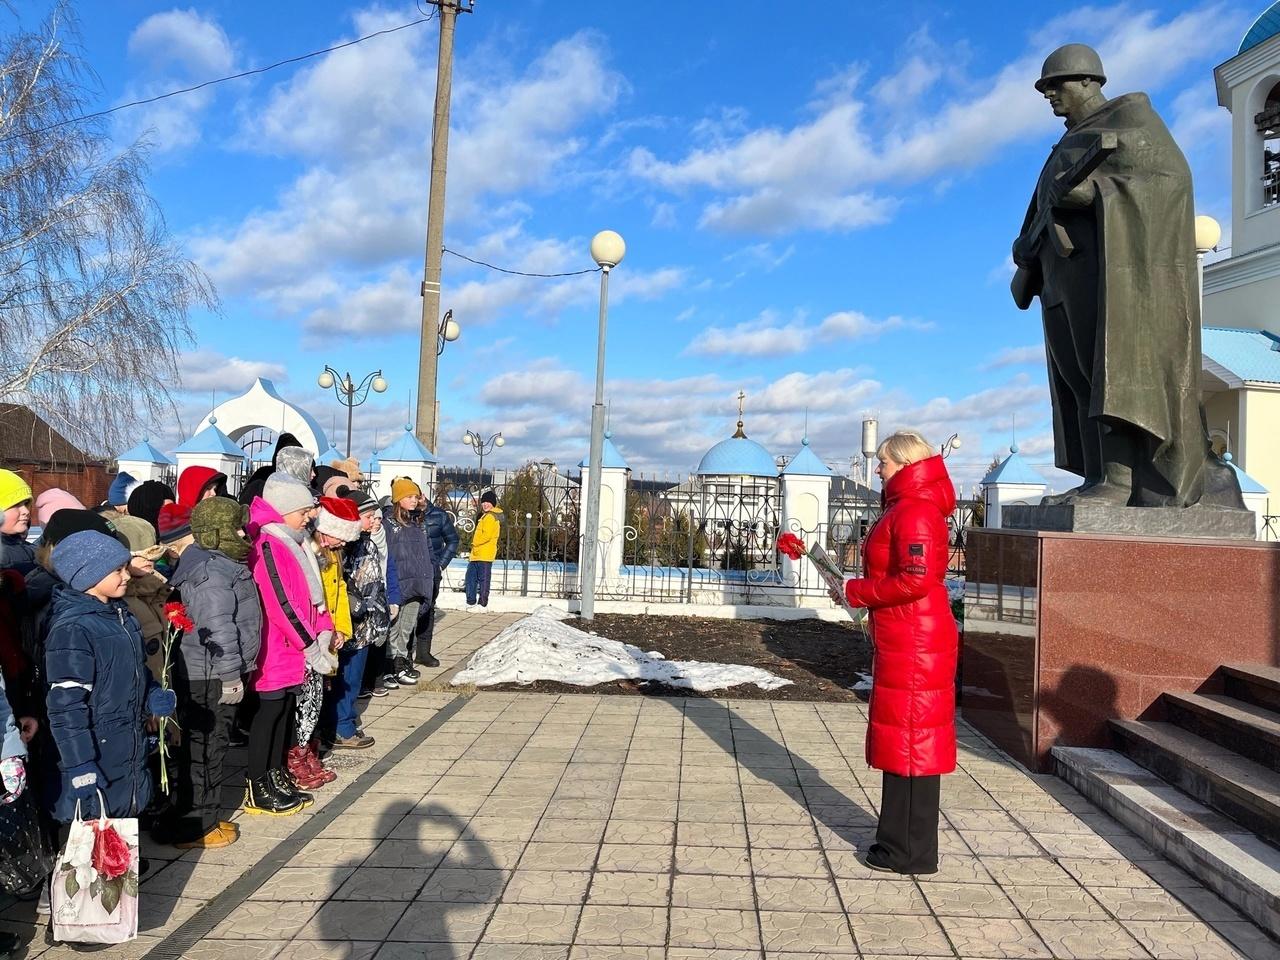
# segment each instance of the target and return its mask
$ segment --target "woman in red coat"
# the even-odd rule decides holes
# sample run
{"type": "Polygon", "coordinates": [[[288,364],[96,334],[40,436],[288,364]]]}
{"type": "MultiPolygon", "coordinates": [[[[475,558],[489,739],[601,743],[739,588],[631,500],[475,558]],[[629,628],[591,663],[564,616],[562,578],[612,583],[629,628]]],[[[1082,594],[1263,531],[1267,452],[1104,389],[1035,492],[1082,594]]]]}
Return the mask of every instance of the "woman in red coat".
{"type": "Polygon", "coordinates": [[[937,871],[940,776],[956,769],[955,692],[958,634],[944,580],[948,564],[948,518],[955,506],[954,489],[942,459],[918,433],[899,432],[886,439],[877,450],[884,511],[863,545],[864,577],[845,582],[845,595],[852,606],[869,608],[874,660],[866,756],[868,764],[883,771],[883,790],[877,839],[864,860],[872,869],[907,874],[929,874],[937,871]]]}

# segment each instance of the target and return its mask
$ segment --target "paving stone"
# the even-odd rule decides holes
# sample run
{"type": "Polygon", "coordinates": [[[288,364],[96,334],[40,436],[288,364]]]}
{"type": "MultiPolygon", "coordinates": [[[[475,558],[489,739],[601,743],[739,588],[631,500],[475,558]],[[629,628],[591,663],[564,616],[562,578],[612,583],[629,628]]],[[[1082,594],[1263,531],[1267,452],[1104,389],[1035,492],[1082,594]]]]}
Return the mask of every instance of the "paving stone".
{"type": "Polygon", "coordinates": [[[669,873],[617,872],[599,871],[593,874],[587,902],[592,905],[643,906],[659,907],[668,905],[671,877],[669,873]]]}
{"type": "Polygon", "coordinates": [[[320,905],[314,902],[300,902],[286,903],[266,901],[247,901],[237,907],[221,922],[216,926],[210,935],[214,939],[232,939],[277,940],[294,936],[307,924],[320,905]]]}
{"type": "Polygon", "coordinates": [[[456,868],[445,866],[434,871],[422,887],[416,898],[421,901],[480,903],[492,903],[498,900],[511,875],[509,871],[456,868]]]}
{"type": "MultiPolygon", "coordinates": [[[[380,841],[375,837],[355,839],[318,839],[307,842],[296,856],[289,862],[289,866],[308,867],[344,866],[353,868],[361,864],[377,847],[380,841]]],[[[242,840],[225,849],[235,849],[242,840]]]]}
{"type": "Polygon", "coordinates": [[[1018,910],[997,885],[970,883],[928,883],[920,886],[933,912],[938,916],[958,916],[988,918],[1019,918],[1018,910]]]}
{"type": "Polygon", "coordinates": [[[602,840],[608,823],[606,819],[576,820],[543,818],[539,823],[531,839],[540,842],[555,842],[598,843],[602,840]]]}
{"type": "Polygon", "coordinates": [[[1109,920],[1034,920],[1032,926],[1048,946],[1054,955],[1069,960],[1138,960],[1147,956],[1147,951],[1117,922],[1109,920]]]}
{"type": "Polygon", "coordinates": [[[586,945],[635,946],[659,946],[666,943],[667,909],[659,907],[610,906],[589,904],[583,908],[575,942],[586,945]]]}
{"type": "Polygon", "coordinates": [[[749,877],[700,874],[688,874],[674,876],[671,897],[671,906],[713,909],[754,910],[757,905],[752,881],[749,877]]]}
{"type": "Polygon", "coordinates": [[[666,954],[662,947],[595,945],[579,945],[572,946],[568,960],[664,960],[666,954]]]}
{"type": "Polygon", "coordinates": [[[611,820],[604,834],[604,842],[611,844],[673,844],[675,840],[675,829],[676,825],[674,821],[643,821],[611,820]]]}
{"type": "Polygon", "coordinates": [[[558,870],[588,870],[593,869],[599,849],[595,844],[583,843],[566,843],[532,842],[527,845],[519,862],[521,867],[525,869],[558,870]]]}
{"type": "Polygon", "coordinates": [[[672,869],[673,851],[672,846],[651,844],[620,844],[604,843],[601,848],[598,860],[598,869],[607,871],[668,872],[672,869]]]}
{"type": "Polygon", "coordinates": [[[558,904],[581,904],[585,899],[591,880],[591,873],[587,871],[560,871],[521,869],[513,873],[502,895],[503,902],[558,904]]]}
{"type": "Polygon", "coordinates": [[[818,834],[810,824],[796,825],[775,824],[769,825],[753,824],[748,826],[747,831],[751,847],[765,849],[787,849],[802,850],[819,849],[818,834]]]}
{"type": "Polygon", "coordinates": [[[829,878],[765,876],[755,875],[754,882],[759,910],[781,911],[844,912],[835,884],[829,878]]]}
{"type": "MultiPolygon", "coordinates": [[[[1006,885],[1003,890],[1028,920],[1108,920],[1108,914],[1090,892],[1078,887],[1050,885],[1018,885],[1006,885]]],[[[1115,888],[1115,892],[1122,893],[1137,892],[1115,888]]],[[[1101,893],[1102,889],[1095,889],[1094,893],[1101,893]]]]}
{"type": "Polygon", "coordinates": [[[675,869],[680,873],[692,873],[734,876],[749,876],[752,869],[749,849],[737,847],[693,847],[680,845],[675,848],[675,869]]]}
{"type": "MultiPolygon", "coordinates": [[[[950,945],[937,920],[930,916],[899,916],[879,914],[850,914],[849,920],[858,948],[865,957],[875,955],[924,957],[929,956],[953,956],[950,945]]],[[[973,954],[973,956],[988,956],[983,954],[973,954]]]]}
{"type": "Polygon", "coordinates": [[[407,905],[403,902],[332,901],[321,906],[297,935],[297,939],[333,941],[345,940],[358,941],[383,941],[404,913],[407,905]]]}
{"type": "Polygon", "coordinates": [[[759,916],[763,944],[766,951],[797,951],[808,950],[831,953],[856,953],[847,921],[843,914],[817,914],[805,912],[789,912],[769,911],[762,909],[759,916]]]}
{"type": "Polygon", "coordinates": [[[823,852],[815,849],[785,850],[752,848],[751,853],[751,867],[756,876],[803,877],[825,877],[831,875],[823,852]]]}
{"type": "Polygon", "coordinates": [[[724,949],[742,949],[757,950],[761,947],[759,927],[756,914],[752,911],[744,911],[672,907],[670,922],[670,945],[674,947],[694,947],[724,949]]]}
{"type": "Polygon", "coordinates": [[[476,946],[475,951],[471,956],[471,960],[567,960],[570,948],[566,945],[554,945],[519,943],[482,943],[476,946]]]}
{"type": "Polygon", "coordinates": [[[919,887],[906,877],[897,880],[837,878],[836,885],[845,910],[850,914],[862,914],[929,915],[930,909],[919,887]]]}
{"type": "Polygon", "coordinates": [[[362,866],[385,868],[419,868],[430,869],[443,862],[449,852],[451,845],[446,842],[426,844],[407,840],[384,840],[358,864],[362,866]]]}
{"type": "Polygon", "coordinates": [[[336,900],[408,901],[415,899],[432,871],[428,868],[399,868],[362,867],[355,870],[332,897],[336,900]]]}
{"type": "Polygon", "coordinates": [[[327,868],[303,867],[286,867],[280,869],[250,896],[249,900],[278,901],[290,902],[297,901],[322,901],[331,898],[353,872],[354,868],[331,867],[327,868]]]}
{"type": "MultiPolygon", "coordinates": [[[[1090,893],[1119,920],[1152,921],[1170,920],[1193,921],[1199,919],[1195,913],[1170,892],[1158,887],[1131,888],[1123,887],[1092,887],[1090,893]]],[[[1234,915],[1227,918],[1220,916],[1215,919],[1235,919],[1234,915]]]]}
{"type": "Polygon", "coordinates": [[[581,906],[577,905],[518,903],[503,903],[498,906],[483,935],[486,942],[503,942],[541,944],[568,944],[572,941],[581,906]]]}
{"type": "MultiPolygon", "coordinates": [[[[206,938],[185,950],[183,960],[273,960],[288,944],[278,941],[214,940],[206,938]]],[[[43,955],[29,950],[27,956],[32,957],[43,955]]]]}
{"type": "Polygon", "coordinates": [[[981,865],[998,884],[1007,887],[1012,885],[1055,886],[1078,887],[1077,881],[1063,866],[1052,860],[1041,858],[981,858],[981,865]]]}
{"type": "Polygon", "coordinates": [[[386,939],[414,943],[474,943],[479,940],[484,927],[495,908],[492,903],[459,903],[447,904],[419,901],[408,905],[403,915],[386,939]]]}
{"type": "Polygon", "coordinates": [[[1148,951],[1160,960],[1237,960],[1240,956],[1225,939],[1209,926],[1201,922],[1164,920],[1160,921],[1124,921],[1122,925],[1148,951]]]}
{"type": "Polygon", "coordinates": [[[940,921],[960,957],[1005,958],[1050,958],[1051,953],[1030,925],[1022,920],[964,917],[941,917],[940,921]]]}
{"type": "Polygon", "coordinates": [[[748,835],[744,824],[737,822],[705,822],[680,820],[677,827],[677,843],[686,846],[717,846],[746,848],[748,844],[748,835]]]}

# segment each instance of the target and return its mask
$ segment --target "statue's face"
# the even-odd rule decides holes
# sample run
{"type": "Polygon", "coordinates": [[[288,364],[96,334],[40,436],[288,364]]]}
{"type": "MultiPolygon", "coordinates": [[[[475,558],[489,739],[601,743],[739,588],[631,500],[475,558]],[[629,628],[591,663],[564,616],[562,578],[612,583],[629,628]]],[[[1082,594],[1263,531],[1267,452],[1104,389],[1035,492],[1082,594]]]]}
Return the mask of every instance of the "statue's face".
{"type": "Polygon", "coordinates": [[[1099,86],[1096,81],[1087,79],[1063,79],[1052,81],[1046,85],[1043,95],[1049,102],[1055,115],[1061,117],[1069,117],[1076,113],[1080,107],[1095,96],[1099,86]]]}

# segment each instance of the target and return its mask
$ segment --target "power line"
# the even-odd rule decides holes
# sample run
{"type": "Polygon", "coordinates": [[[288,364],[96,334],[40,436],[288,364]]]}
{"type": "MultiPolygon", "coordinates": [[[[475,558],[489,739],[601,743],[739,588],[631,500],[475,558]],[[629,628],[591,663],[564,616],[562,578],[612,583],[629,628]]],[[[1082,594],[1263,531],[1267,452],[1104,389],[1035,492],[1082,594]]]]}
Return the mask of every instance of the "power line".
{"type": "Polygon", "coordinates": [[[599,272],[601,268],[599,267],[566,272],[552,273],[542,273],[521,271],[504,268],[465,255],[445,247],[444,252],[460,259],[501,273],[518,276],[541,278],[556,278],[576,276],[599,272]]]}
{"type": "Polygon", "coordinates": [[[147,105],[230,81],[268,72],[277,68],[301,62],[362,43],[368,40],[387,35],[428,22],[437,15],[434,11],[423,17],[394,27],[381,30],[319,50],[280,60],[268,65],[209,80],[187,87],[173,90],[156,96],[135,100],[96,112],[65,119],[36,130],[12,135],[3,139],[0,143],[5,143],[20,137],[42,134],[67,125],[101,118],[129,108],[147,105]]]}

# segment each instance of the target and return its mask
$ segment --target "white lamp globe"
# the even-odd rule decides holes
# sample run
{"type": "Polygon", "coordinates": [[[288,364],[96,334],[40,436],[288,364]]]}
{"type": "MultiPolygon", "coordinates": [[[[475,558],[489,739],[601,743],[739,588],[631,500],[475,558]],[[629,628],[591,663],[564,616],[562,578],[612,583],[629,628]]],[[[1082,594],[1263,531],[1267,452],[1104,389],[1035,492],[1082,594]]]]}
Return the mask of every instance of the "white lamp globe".
{"type": "Polygon", "coordinates": [[[376,376],[372,382],[372,389],[377,393],[381,393],[385,392],[388,386],[387,381],[381,376],[376,376]]]}
{"type": "Polygon", "coordinates": [[[473,442],[473,436],[471,432],[467,431],[461,441],[465,444],[471,445],[473,442]]]}
{"type": "Polygon", "coordinates": [[[1203,255],[1217,248],[1222,236],[1221,227],[1215,219],[1206,215],[1200,215],[1195,218],[1195,242],[1197,253],[1203,255]]]}
{"type": "Polygon", "coordinates": [[[330,372],[326,370],[317,377],[317,384],[323,389],[328,389],[332,387],[335,381],[333,376],[330,372]]]}
{"type": "Polygon", "coordinates": [[[505,445],[505,440],[500,434],[495,441],[495,446],[501,447],[505,445]]]}
{"type": "Polygon", "coordinates": [[[592,239],[590,246],[591,255],[597,264],[604,268],[611,268],[617,266],[624,258],[626,247],[624,240],[617,232],[610,230],[604,230],[596,234],[592,239]]]}
{"type": "Polygon", "coordinates": [[[460,335],[460,326],[457,321],[451,317],[445,321],[443,329],[443,337],[445,341],[450,342],[456,341],[460,335]]]}
{"type": "Polygon", "coordinates": [[[961,437],[957,436],[954,440],[951,445],[953,449],[961,448],[962,442],[961,437]]]}

